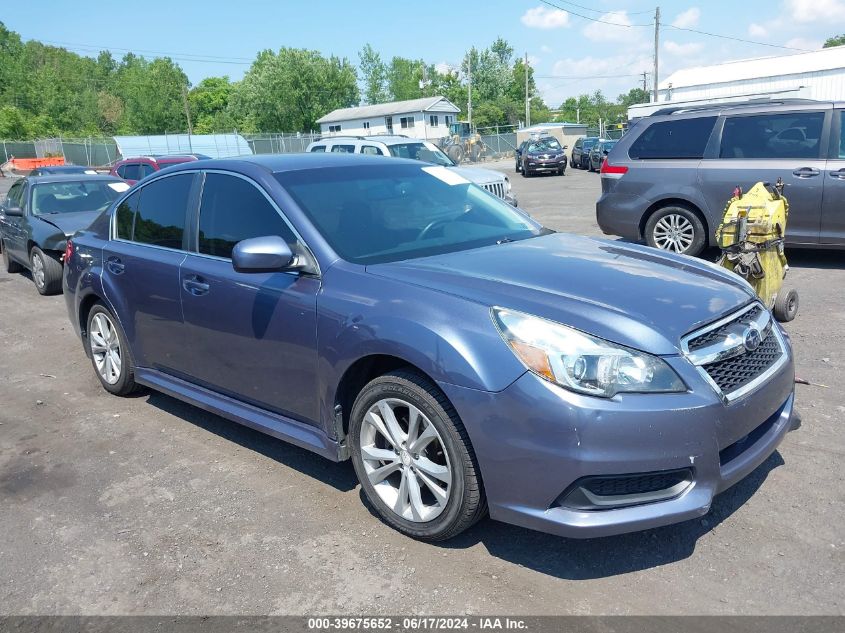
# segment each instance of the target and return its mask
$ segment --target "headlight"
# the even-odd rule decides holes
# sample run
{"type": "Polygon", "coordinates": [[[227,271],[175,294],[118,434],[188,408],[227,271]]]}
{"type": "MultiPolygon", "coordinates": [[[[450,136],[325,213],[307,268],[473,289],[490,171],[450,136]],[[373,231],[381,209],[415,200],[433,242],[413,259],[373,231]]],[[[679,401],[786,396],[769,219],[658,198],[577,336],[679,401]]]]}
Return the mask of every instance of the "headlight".
{"type": "Polygon", "coordinates": [[[660,358],[609,342],[563,325],[541,318],[501,308],[493,308],[493,318],[503,338],[514,353],[530,371],[547,380],[572,391],[602,397],[611,397],[618,393],[629,392],[681,392],[686,390],[686,386],[673,370],[660,358]]]}

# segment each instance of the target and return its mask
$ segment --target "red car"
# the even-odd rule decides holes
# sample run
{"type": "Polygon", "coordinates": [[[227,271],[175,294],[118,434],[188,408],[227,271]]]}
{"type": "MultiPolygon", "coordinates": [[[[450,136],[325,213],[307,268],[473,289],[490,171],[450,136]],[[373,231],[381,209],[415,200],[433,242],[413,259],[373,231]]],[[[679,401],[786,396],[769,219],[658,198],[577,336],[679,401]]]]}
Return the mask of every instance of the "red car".
{"type": "Polygon", "coordinates": [[[121,179],[131,185],[156,171],[177,164],[210,158],[201,154],[186,154],[184,155],[154,155],[126,158],[115,163],[109,173],[121,179]]]}

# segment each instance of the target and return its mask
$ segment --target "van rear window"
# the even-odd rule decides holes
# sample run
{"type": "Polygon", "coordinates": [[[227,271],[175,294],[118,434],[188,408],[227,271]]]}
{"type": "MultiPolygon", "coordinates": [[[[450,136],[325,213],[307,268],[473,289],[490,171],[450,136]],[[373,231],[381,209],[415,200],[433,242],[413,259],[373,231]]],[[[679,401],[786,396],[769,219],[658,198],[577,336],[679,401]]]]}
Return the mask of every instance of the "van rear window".
{"type": "Polygon", "coordinates": [[[706,146],[715,123],[716,116],[663,121],[657,122],[645,128],[639,137],[632,143],[628,153],[631,159],[699,159],[703,157],[706,146]]]}

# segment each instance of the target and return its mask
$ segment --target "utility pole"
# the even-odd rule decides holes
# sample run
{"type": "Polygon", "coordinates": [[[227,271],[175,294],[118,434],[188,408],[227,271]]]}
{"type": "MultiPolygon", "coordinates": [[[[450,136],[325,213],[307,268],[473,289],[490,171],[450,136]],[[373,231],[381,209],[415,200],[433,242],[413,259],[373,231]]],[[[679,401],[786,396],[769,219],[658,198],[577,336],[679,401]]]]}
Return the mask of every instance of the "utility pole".
{"type": "Polygon", "coordinates": [[[189,147],[190,153],[193,153],[191,135],[192,137],[192,125],[188,100],[187,95],[187,88],[184,84],[182,87],[182,92],[183,104],[187,122],[188,132],[188,137],[189,147]]]}
{"type": "Polygon", "coordinates": [[[468,104],[467,108],[468,114],[468,121],[471,129],[472,119],[472,48],[469,53],[468,64],[468,104]]]}
{"type": "Polygon", "coordinates": [[[653,100],[656,104],[658,100],[658,68],[659,46],[660,7],[658,6],[655,10],[654,42],[654,60],[653,83],[653,100]]]}
{"type": "Polygon", "coordinates": [[[647,72],[643,70],[642,76],[643,74],[643,92],[647,92],[647,72]]]}
{"type": "Polygon", "coordinates": [[[525,56],[524,70],[525,72],[525,107],[526,127],[530,127],[531,124],[530,119],[530,107],[529,84],[529,70],[528,55],[526,51],[525,56]]]}

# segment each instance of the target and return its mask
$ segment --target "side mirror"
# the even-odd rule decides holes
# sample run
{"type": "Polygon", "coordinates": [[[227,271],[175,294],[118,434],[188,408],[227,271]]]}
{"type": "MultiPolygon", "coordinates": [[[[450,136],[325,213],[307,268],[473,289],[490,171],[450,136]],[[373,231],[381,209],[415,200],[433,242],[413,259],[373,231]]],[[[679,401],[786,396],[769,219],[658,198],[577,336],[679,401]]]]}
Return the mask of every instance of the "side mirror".
{"type": "Polygon", "coordinates": [[[609,154],[609,150],[603,150],[603,155],[607,156],[609,154]]]}
{"type": "Polygon", "coordinates": [[[562,148],[564,150],[568,149],[568,145],[563,145],[562,148]]]}
{"type": "Polygon", "coordinates": [[[3,207],[3,212],[6,216],[13,217],[21,217],[24,215],[21,207],[13,206],[15,207],[3,207]]]}
{"type": "Polygon", "coordinates": [[[265,236],[243,240],[235,245],[232,254],[232,263],[235,271],[245,273],[256,273],[277,272],[293,268],[294,256],[289,246],[280,236],[265,236]]]}

